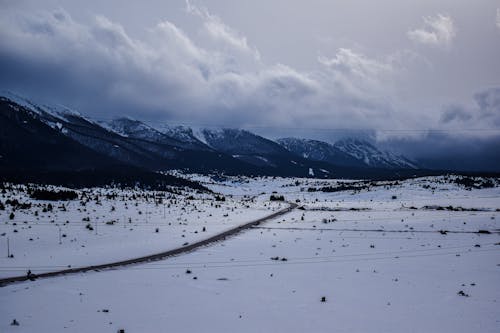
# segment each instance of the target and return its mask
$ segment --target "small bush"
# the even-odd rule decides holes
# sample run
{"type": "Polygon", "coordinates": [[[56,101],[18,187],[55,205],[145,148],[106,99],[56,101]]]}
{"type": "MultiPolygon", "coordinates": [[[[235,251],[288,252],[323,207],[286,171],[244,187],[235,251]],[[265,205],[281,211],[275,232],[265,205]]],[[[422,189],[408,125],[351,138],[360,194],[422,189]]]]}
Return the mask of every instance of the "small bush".
{"type": "Polygon", "coordinates": [[[31,198],[38,200],[48,200],[52,201],[69,200],[74,200],[78,198],[78,194],[74,191],[66,190],[57,191],[45,190],[34,190],[30,195],[31,198]]]}
{"type": "Polygon", "coordinates": [[[215,200],[217,201],[224,202],[226,200],[224,196],[221,196],[217,195],[216,197],[215,195],[215,200]]]}

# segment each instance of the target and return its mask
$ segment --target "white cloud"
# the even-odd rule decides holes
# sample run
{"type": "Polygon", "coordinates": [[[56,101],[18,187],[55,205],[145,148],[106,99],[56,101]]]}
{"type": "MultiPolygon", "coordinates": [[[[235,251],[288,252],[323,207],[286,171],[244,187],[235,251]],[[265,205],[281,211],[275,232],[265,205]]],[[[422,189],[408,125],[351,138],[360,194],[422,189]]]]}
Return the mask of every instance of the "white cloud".
{"type": "Polygon", "coordinates": [[[451,17],[446,15],[439,14],[434,17],[423,17],[424,24],[423,28],[412,30],[407,33],[408,37],[412,40],[423,44],[441,46],[447,46],[451,44],[456,35],[456,29],[453,21],[451,17]]]}
{"type": "Polygon", "coordinates": [[[210,13],[207,9],[198,7],[190,3],[190,1],[186,0],[186,8],[187,12],[200,18],[203,20],[205,30],[212,39],[224,43],[228,46],[245,53],[249,53],[256,61],[260,60],[260,54],[256,48],[249,46],[247,38],[228,26],[218,17],[210,13]]]}
{"type": "Polygon", "coordinates": [[[325,70],[320,80],[326,87],[330,87],[336,93],[330,92],[330,95],[336,95],[336,99],[345,100],[342,104],[345,108],[350,109],[354,105],[357,113],[361,109],[374,109],[369,113],[373,114],[374,110],[378,110],[378,112],[388,112],[392,108],[389,101],[391,95],[394,95],[394,83],[399,73],[402,65],[396,61],[397,56],[389,57],[382,59],[375,59],[350,49],[344,48],[340,48],[333,57],[328,58],[324,56],[319,56],[318,60],[325,70]]]}
{"type": "Polygon", "coordinates": [[[320,63],[345,75],[351,75],[366,79],[372,79],[381,74],[392,72],[393,69],[390,63],[383,63],[369,58],[350,49],[344,48],[340,48],[334,57],[329,59],[323,56],[317,57],[320,63]]]}

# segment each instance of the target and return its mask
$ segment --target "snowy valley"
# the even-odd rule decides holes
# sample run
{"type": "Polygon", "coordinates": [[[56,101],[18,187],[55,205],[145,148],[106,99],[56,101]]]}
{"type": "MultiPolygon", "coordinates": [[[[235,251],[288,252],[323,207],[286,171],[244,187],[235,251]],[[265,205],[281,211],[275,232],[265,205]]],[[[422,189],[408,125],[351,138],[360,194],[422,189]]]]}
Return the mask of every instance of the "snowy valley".
{"type": "MultiPolygon", "coordinates": [[[[0,328],[2,332],[63,331],[79,332],[98,331],[153,332],[164,331],[187,332],[262,331],[285,332],[358,332],[373,331],[396,332],[407,331],[424,332],[497,332],[499,325],[498,312],[500,267],[498,262],[500,250],[500,190],[498,179],[445,176],[393,181],[324,180],[307,178],[227,177],[177,174],[198,181],[212,192],[174,188],[169,192],[111,188],[76,189],[77,199],[64,201],[34,200],[35,185],[5,185],[0,197],[4,209],[0,211],[1,279],[31,272],[33,281],[5,284],[0,290],[0,328]],[[200,247],[190,252],[155,261],[48,278],[36,278],[40,273],[122,260],[178,248],[279,211],[292,203],[298,205],[291,212],[254,226],[235,235],[200,247]],[[11,257],[7,257],[7,238],[11,257]],[[10,325],[15,318],[20,326],[10,325]]],[[[56,192],[64,189],[51,187],[45,190],[56,192]]]]}

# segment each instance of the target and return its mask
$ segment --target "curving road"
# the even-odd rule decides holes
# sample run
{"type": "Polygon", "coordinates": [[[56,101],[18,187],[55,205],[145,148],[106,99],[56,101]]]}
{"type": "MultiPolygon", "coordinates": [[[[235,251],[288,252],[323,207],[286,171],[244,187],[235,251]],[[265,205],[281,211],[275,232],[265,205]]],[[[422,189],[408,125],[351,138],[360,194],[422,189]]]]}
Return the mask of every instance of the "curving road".
{"type": "MultiPolygon", "coordinates": [[[[96,265],[74,268],[70,268],[62,270],[36,274],[36,278],[44,278],[55,277],[69,274],[80,273],[90,271],[98,271],[100,270],[136,264],[161,260],[173,256],[193,251],[200,247],[205,246],[218,241],[225,240],[227,237],[235,235],[242,231],[258,225],[262,223],[288,213],[297,207],[298,205],[290,202],[288,207],[264,217],[233,228],[205,239],[187,245],[182,247],[146,256],[119,261],[96,265]]],[[[17,282],[25,281],[29,280],[27,275],[17,276],[0,279],[0,286],[3,286],[17,282]]]]}

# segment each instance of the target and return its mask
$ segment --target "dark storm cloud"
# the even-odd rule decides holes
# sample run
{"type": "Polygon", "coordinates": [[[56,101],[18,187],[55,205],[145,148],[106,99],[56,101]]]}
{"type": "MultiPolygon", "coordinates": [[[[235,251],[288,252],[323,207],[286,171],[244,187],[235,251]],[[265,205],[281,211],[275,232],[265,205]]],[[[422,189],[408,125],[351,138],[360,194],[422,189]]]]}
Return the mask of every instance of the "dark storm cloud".
{"type": "Polygon", "coordinates": [[[126,113],[144,117],[168,118],[197,117],[202,121],[209,118],[221,120],[230,116],[236,125],[247,118],[246,109],[253,109],[253,114],[248,113],[248,117],[266,117],[266,110],[293,105],[294,101],[306,99],[318,90],[317,83],[303,74],[283,65],[263,67],[259,65],[255,51],[249,47],[243,38],[238,44],[238,36],[231,34],[227,27],[210,16],[206,17],[211,21],[208,26],[219,42],[227,41],[236,53],[207,50],[197,46],[182,30],[167,20],[156,25],[145,40],[132,39],[122,26],[98,15],[91,25],[86,26],[74,21],[68,13],[61,9],[32,17],[25,17],[6,28],[7,22],[3,22],[0,57],[0,68],[4,74],[0,79],[3,88],[20,90],[30,95],[67,102],[89,114],[111,117],[126,113]],[[246,56],[254,60],[254,71],[242,70],[236,60],[246,56]]]}
{"type": "Polygon", "coordinates": [[[495,87],[482,90],[474,94],[473,99],[475,103],[471,106],[459,105],[449,105],[442,110],[440,120],[441,124],[449,126],[446,130],[432,130],[416,132],[412,135],[396,136],[391,133],[384,138],[383,145],[388,148],[405,154],[419,161],[423,166],[445,170],[493,171],[500,172],[500,132],[497,127],[500,123],[500,88],[495,87]]]}
{"type": "Polygon", "coordinates": [[[132,37],[123,26],[103,16],[96,16],[88,23],[77,22],[65,9],[2,16],[0,38],[0,69],[4,74],[0,79],[1,87],[35,97],[61,102],[90,115],[106,118],[127,114],[141,118],[155,119],[194,120],[201,123],[213,122],[231,126],[250,124],[278,126],[322,126],[332,124],[347,126],[380,125],[390,119],[397,124],[406,118],[398,116],[390,100],[391,84],[380,84],[394,77],[397,69],[393,60],[373,59],[349,49],[341,49],[332,57],[319,57],[320,70],[300,71],[281,63],[269,65],[262,62],[258,50],[247,41],[246,37],[235,31],[206,9],[195,7],[188,2],[186,11],[201,22],[201,33],[211,42],[201,47],[176,24],[164,19],[149,29],[146,36],[140,39],[132,37]]]}
{"type": "Polygon", "coordinates": [[[424,167],[436,169],[447,170],[488,171],[500,172],[500,136],[498,132],[496,132],[484,137],[472,136],[466,132],[446,132],[430,131],[417,139],[405,138],[394,138],[390,139],[384,143],[384,147],[400,152],[404,152],[408,156],[416,160],[424,167]]]}
{"type": "Polygon", "coordinates": [[[500,88],[496,87],[492,87],[475,93],[473,97],[475,104],[474,106],[468,108],[462,105],[452,105],[445,107],[442,112],[440,122],[446,124],[452,122],[463,122],[472,125],[489,123],[497,126],[500,125],[500,88]]]}

